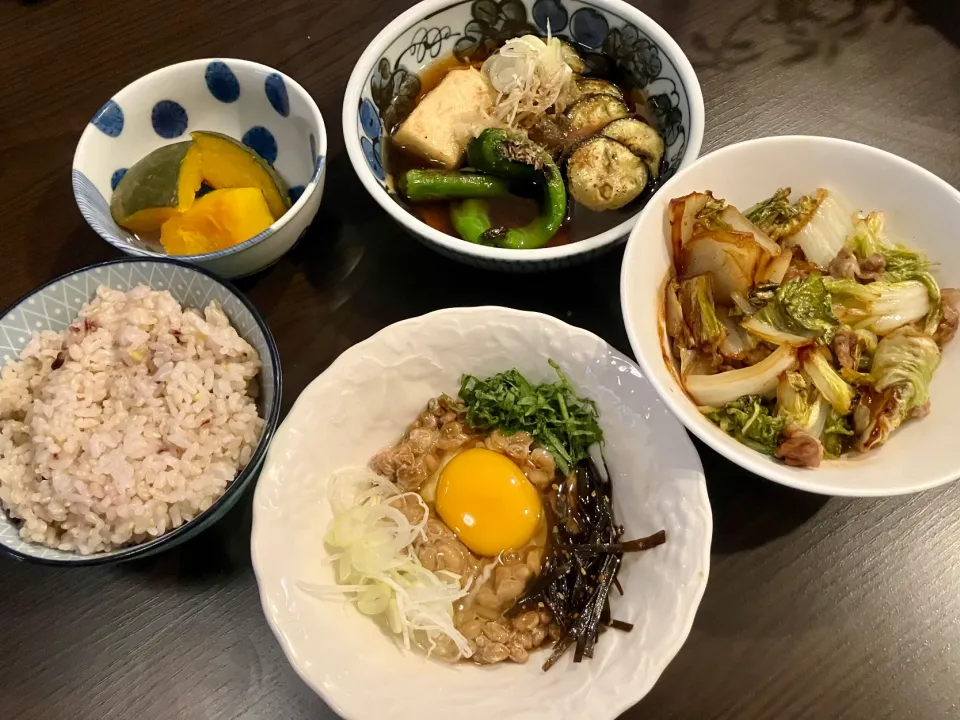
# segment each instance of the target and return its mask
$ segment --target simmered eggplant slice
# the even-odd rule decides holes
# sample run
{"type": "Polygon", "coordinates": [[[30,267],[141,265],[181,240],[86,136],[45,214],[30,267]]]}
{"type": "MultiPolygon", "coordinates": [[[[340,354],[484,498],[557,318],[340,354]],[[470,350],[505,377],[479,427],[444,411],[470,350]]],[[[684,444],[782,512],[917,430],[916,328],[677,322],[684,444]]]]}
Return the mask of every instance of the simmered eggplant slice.
{"type": "Polygon", "coordinates": [[[624,99],[624,93],[617,85],[601,78],[582,77],[577,80],[577,87],[583,95],[587,95],[602,94],[611,95],[622,100],[624,99]]]}
{"type": "Polygon", "coordinates": [[[567,164],[567,174],[570,193],[579,203],[592,210],[601,211],[616,209],[625,206],[641,194],[648,182],[648,170],[643,160],[618,141],[602,136],[598,136],[585,141],[571,154],[567,164]]]}
{"type": "Polygon", "coordinates": [[[570,130],[580,138],[588,138],[612,121],[629,116],[629,110],[623,101],[611,95],[603,94],[596,94],[583,96],[564,113],[570,122],[570,130]]]}
{"type": "Polygon", "coordinates": [[[584,61],[574,46],[567,42],[560,40],[563,59],[574,73],[581,74],[587,71],[587,67],[584,61]]]}
{"type": "Polygon", "coordinates": [[[616,140],[626,146],[636,155],[645,161],[652,177],[656,179],[659,173],[659,168],[664,152],[664,142],[659,133],[649,125],[636,118],[620,118],[609,123],[600,131],[603,136],[616,140]]]}

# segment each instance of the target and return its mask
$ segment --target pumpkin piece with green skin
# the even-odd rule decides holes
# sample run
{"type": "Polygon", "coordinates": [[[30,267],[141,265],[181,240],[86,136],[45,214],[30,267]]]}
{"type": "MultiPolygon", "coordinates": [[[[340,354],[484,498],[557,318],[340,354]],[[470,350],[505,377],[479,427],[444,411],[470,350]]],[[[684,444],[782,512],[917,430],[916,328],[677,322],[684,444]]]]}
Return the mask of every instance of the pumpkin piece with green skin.
{"type": "Polygon", "coordinates": [[[117,224],[135,233],[149,233],[158,230],[166,220],[190,208],[202,181],[199,155],[192,152],[192,142],[186,141],[160,147],[147,155],[130,168],[121,179],[113,193],[111,200],[111,215],[117,224]]]}
{"type": "Polygon", "coordinates": [[[189,211],[171,217],[161,227],[161,244],[169,255],[192,255],[212,252],[230,247],[248,240],[271,226],[274,218],[260,189],[253,187],[216,189],[196,199],[189,211]]]}
{"type": "Polygon", "coordinates": [[[290,206],[289,192],[285,183],[273,167],[254,151],[231,137],[213,132],[198,131],[190,133],[194,143],[192,152],[199,153],[202,179],[215,189],[247,187],[257,188],[261,191],[275,220],[279,219],[290,206]]]}

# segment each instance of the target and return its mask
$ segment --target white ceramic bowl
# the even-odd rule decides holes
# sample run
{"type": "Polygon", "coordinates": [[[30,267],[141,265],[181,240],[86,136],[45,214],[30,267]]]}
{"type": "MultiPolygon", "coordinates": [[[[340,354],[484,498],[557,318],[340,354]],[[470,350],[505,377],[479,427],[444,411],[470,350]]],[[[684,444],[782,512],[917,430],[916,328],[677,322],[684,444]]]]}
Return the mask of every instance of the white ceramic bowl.
{"type": "Polygon", "coordinates": [[[476,266],[512,272],[530,272],[562,267],[588,260],[622,242],[636,221],[636,214],[604,233],[565,246],[519,251],[472,244],[439,231],[420,221],[386,185],[381,150],[383,127],[392,125],[391,118],[405,118],[420,87],[416,74],[438,58],[478,43],[498,43],[523,34],[545,35],[548,23],[553,34],[616,58],[619,66],[645,92],[667,142],[665,178],[694,161],[699,153],[704,129],[704,104],[699,83],[692,66],[674,39],[648,16],[621,0],[506,0],[502,1],[426,0],[413,6],[387,25],[368,46],[357,63],[347,85],[343,107],[344,137],[351,163],[369,193],[393,219],[416,238],[447,257],[476,266]]]}
{"type": "Polygon", "coordinates": [[[624,320],[632,348],[648,380],[687,428],[718,452],[752,472],[785,485],[817,493],[856,496],[894,495],[924,490],[960,477],[960,455],[957,451],[955,409],[960,401],[960,344],[947,345],[932,385],[932,412],[925,420],[906,423],[878,450],[845,459],[826,461],[816,470],[789,467],[735,441],[700,414],[669,371],[661,354],[660,291],[671,263],[667,245],[667,210],[670,199],[696,191],[709,190],[742,209],[772,194],[779,187],[790,186],[796,192],[813,192],[818,186],[839,191],[864,212],[883,211],[891,234],[905,243],[926,251],[939,265],[937,277],[943,287],[960,286],[960,244],[955,240],[960,220],[960,192],[921,167],[889,153],[849,141],[819,137],[773,137],[739,143],[711,153],[671,180],[649,204],[629,239],[622,266],[621,297],[624,320]]]}
{"type": "Polygon", "coordinates": [[[266,616],[296,672],[338,713],[353,720],[391,718],[553,720],[558,717],[611,720],[643,697],[686,638],[707,579],[712,521],[700,462],[690,442],[634,366],[597,336],[547,316],[502,308],[448,309],[398,323],[348,350],[303,392],[275,436],[256,490],[251,553],[266,616]],[[577,387],[597,401],[606,438],[605,454],[614,477],[615,512],[632,538],[666,528],[667,544],[626,558],[620,577],[626,594],[612,598],[613,614],[637,625],[632,633],[606,633],[598,644],[595,658],[574,666],[571,652],[546,674],[539,667],[547,655],[536,653],[526,665],[503,664],[482,669],[467,665],[452,666],[401,650],[375,623],[342,600],[317,600],[298,589],[298,581],[334,583],[322,538],[331,515],[325,492],[328,475],[342,466],[365,464],[375,451],[396,441],[429,398],[442,392],[457,393],[462,372],[486,376],[515,367],[533,381],[556,380],[546,358],[556,359],[577,387]]]}
{"type": "Polygon", "coordinates": [[[192,263],[226,277],[246,276],[273,264],[300,239],[318,211],[324,185],[327,142],[323,119],[312,97],[293,79],[267,66],[239,59],[202,59],[178,63],[150,73],[122,89],[96,113],[80,138],[74,158],[72,175],[75,199],[87,223],[105,240],[129,255],[168,258],[192,263]],[[188,139],[190,131],[212,130],[242,141],[272,163],[291,190],[293,206],[270,227],[249,240],[221,251],[197,255],[169,256],[158,246],[145,244],[112,220],[108,204],[114,188],[128,168],[160,146],[188,139]]]}

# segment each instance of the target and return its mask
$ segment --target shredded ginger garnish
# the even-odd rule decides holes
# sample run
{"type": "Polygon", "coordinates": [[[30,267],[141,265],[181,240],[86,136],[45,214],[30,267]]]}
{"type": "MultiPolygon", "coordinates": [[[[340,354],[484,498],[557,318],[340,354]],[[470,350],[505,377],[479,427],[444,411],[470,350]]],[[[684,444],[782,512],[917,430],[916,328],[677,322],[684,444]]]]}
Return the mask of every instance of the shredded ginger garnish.
{"type": "Polygon", "coordinates": [[[483,63],[482,70],[498,94],[493,113],[493,118],[512,128],[529,126],[550,109],[562,113],[578,94],[572,70],[563,57],[562,43],[556,38],[548,36],[546,41],[530,34],[507,41],[502,48],[483,63]]]}
{"type": "Polygon", "coordinates": [[[350,595],[361,613],[372,616],[383,615],[390,630],[401,636],[404,647],[408,649],[414,644],[432,650],[444,636],[456,647],[462,658],[472,655],[467,639],[453,626],[454,602],[467,594],[467,589],[461,589],[459,575],[444,571],[432,572],[422,566],[412,544],[422,536],[428,517],[426,504],[418,494],[401,492],[394,484],[365,467],[341,469],[330,478],[328,495],[334,514],[324,539],[336,552],[330,559],[335,565],[338,585],[327,585],[299,582],[298,587],[319,599],[350,595]],[[407,498],[415,498],[424,511],[421,521],[412,524],[394,504],[407,498]]]}

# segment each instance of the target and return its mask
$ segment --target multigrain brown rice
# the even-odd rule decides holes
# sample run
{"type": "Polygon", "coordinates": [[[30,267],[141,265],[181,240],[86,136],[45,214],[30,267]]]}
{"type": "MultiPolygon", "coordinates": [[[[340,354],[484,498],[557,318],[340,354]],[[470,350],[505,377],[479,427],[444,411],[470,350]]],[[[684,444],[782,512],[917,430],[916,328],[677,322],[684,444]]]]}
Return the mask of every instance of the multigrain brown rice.
{"type": "Polygon", "coordinates": [[[139,286],[125,293],[102,285],[74,322],[61,333],[47,331],[35,334],[16,361],[9,362],[0,373],[0,504],[10,517],[20,521],[22,539],[86,555],[142,542],[177,527],[209,508],[250,460],[264,426],[254,402],[260,359],[255,349],[238,335],[217,302],[202,310],[183,309],[170,293],[139,286]]]}

